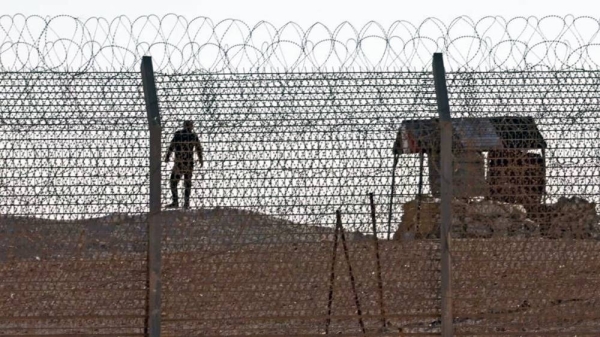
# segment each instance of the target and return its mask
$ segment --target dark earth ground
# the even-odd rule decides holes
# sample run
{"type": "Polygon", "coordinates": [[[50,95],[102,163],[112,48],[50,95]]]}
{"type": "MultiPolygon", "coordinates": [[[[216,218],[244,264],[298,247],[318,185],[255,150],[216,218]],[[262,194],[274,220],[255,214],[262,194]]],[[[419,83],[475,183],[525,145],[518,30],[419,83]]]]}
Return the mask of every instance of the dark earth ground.
{"type": "MultiPolygon", "coordinates": [[[[316,336],[325,333],[333,251],[332,229],[297,224],[252,212],[222,209],[164,212],[160,219],[163,223],[163,336],[230,336],[243,335],[280,336],[316,336]]],[[[142,336],[146,309],[146,217],[116,214],[105,218],[69,222],[3,216],[0,220],[0,336],[83,336],[87,335],[142,336]]],[[[585,240],[506,237],[487,239],[452,239],[453,281],[453,299],[456,335],[489,336],[587,336],[600,336],[600,240],[585,240]]],[[[440,335],[440,275],[439,244],[438,240],[379,241],[386,329],[381,328],[374,243],[372,237],[349,232],[347,246],[363,320],[368,334],[396,336],[440,335]]],[[[336,254],[330,334],[361,335],[347,261],[341,243],[336,254]]]]}

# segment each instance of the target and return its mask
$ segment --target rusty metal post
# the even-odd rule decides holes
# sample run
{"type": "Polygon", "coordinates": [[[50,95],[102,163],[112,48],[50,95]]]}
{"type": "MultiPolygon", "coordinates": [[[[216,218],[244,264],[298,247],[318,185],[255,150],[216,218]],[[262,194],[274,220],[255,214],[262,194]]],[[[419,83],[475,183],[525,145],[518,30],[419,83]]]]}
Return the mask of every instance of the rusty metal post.
{"type": "Polygon", "coordinates": [[[420,230],[421,224],[421,214],[422,200],[423,180],[424,158],[424,151],[420,149],[419,156],[419,162],[420,160],[419,169],[418,191],[417,196],[417,217],[416,222],[417,226],[420,230]]]}
{"type": "Polygon", "coordinates": [[[141,71],[148,121],[150,138],[149,150],[150,170],[149,175],[150,187],[148,223],[148,256],[147,260],[148,272],[147,318],[145,335],[149,337],[159,337],[161,325],[161,247],[162,225],[159,218],[161,209],[161,124],[152,61],[151,57],[144,56],[142,60],[141,71]]]}
{"type": "Polygon", "coordinates": [[[399,159],[399,154],[394,154],[393,165],[392,169],[391,188],[389,206],[388,221],[387,236],[387,240],[390,240],[391,236],[391,225],[393,210],[393,202],[395,191],[395,180],[396,170],[399,159]]]}
{"type": "Polygon", "coordinates": [[[433,73],[436,96],[439,115],[440,137],[440,147],[441,215],[440,237],[441,241],[441,293],[442,337],[453,337],[452,291],[452,285],[450,245],[450,234],[452,215],[453,181],[452,176],[452,164],[453,160],[452,147],[452,128],[448,95],[446,83],[443,56],[441,53],[434,53],[433,58],[433,73]]]}
{"type": "Polygon", "coordinates": [[[546,177],[546,151],[545,147],[542,147],[541,152],[543,164],[543,170],[542,175],[544,178],[542,189],[542,193],[541,204],[545,205],[547,200],[546,187],[546,182],[547,184],[546,177]]]}
{"type": "Polygon", "coordinates": [[[357,290],[356,283],[352,267],[346,240],[345,235],[345,230],[344,230],[341,218],[341,211],[337,209],[336,216],[336,227],[339,227],[339,233],[341,234],[341,238],[344,255],[347,263],[349,276],[351,284],[351,288],[353,293],[356,307],[357,311],[359,325],[363,334],[366,334],[366,331],[363,319],[362,318],[362,312],[357,290]]]}
{"type": "Polygon", "coordinates": [[[373,193],[369,193],[373,233],[374,246],[376,263],[376,267],[378,286],[378,290],[380,311],[382,327],[383,331],[384,331],[387,325],[386,320],[385,307],[384,303],[383,290],[383,285],[381,272],[381,268],[379,247],[377,234],[376,217],[376,210],[374,201],[374,197],[373,193]]]}
{"type": "Polygon", "coordinates": [[[329,287],[328,296],[328,301],[327,316],[325,330],[325,334],[329,334],[329,327],[331,323],[332,306],[333,302],[333,296],[335,280],[335,272],[338,242],[338,236],[339,228],[338,223],[336,217],[336,224],[334,232],[333,244],[332,261],[331,266],[329,287]]]}

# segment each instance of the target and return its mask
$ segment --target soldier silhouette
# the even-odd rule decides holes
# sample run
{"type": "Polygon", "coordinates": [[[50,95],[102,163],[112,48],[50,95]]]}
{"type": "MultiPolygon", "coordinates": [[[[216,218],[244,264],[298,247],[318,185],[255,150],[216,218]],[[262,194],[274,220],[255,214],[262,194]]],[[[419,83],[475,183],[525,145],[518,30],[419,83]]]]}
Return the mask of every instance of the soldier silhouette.
{"type": "Polygon", "coordinates": [[[174,164],[170,178],[170,186],[172,194],[172,203],[166,206],[169,208],[179,208],[178,185],[182,175],[184,178],[184,185],[185,189],[184,202],[184,208],[188,210],[191,191],[193,168],[194,170],[194,159],[193,157],[194,149],[197,153],[200,168],[203,166],[202,146],[197,135],[193,130],[193,121],[184,121],[182,130],[176,131],[171,141],[166,155],[165,162],[169,162],[171,154],[174,152],[175,156],[174,164]]]}

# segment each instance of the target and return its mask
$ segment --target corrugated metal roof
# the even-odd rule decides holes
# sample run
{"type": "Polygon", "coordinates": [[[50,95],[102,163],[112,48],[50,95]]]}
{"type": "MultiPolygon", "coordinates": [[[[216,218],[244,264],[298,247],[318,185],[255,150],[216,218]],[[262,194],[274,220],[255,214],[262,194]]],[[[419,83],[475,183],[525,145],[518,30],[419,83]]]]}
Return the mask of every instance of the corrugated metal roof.
{"type": "Polygon", "coordinates": [[[534,119],[531,117],[515,117],[505,116],[503,117],[498,117],[490,118],[490,121],[494,126],[498,135],[502,140],[504,148],[517,149],[537,149],[546,148],[547,145],[543,137],[538,129],[534,119]]]}
{"type": "MultiPolygon", "coordinates": [[[[455,143],[465,149],[481,151],[486,151],[500,149],[539,149],[547,146],[532,117],[520,117],[505,116],[489,118],[458,118],[452,120],[455,143]]],[[[428,119],[426,120],[406,120],[402,122],[401,131],[403,140],[402,145],[402,153],[417,153],[422,150],[428,152],[439,148],[440,137],[437,119],[428,119]]]]}
{"type": "Polygon", "coordinates": [[[459,140],[464,148],[476,150],[482,150],[498,148],[502,148],[502,140],[496,131],[496,129],[489,119],[452,119],[453,130],[458,140],[459,140]]]}

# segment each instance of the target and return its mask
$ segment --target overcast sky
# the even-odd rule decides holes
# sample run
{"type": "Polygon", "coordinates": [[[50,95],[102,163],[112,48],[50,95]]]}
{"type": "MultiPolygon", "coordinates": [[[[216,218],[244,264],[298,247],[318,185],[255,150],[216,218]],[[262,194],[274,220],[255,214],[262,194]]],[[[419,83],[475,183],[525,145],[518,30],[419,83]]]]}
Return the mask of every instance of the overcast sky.
{"type": "Polygon", "coordinates": [[[358,26],[370,20],[375,20],[385,25],[397,20],[405,20],[416,22],[432,16],[447,21],[461,15],[468,15],[474,18],[490,15],[498,15],[506,17],[525,16],[568,15],[583,16],[587,15],[598,18],[600,14],[600,0],[503,0],[499,1],[479,0],[413,0],[409,1],[373,0],[296,0],[153,0],[106,0],[96,1],[74,0],[1,0],[0,13],[9,15],[17,13],[48,16],[67,14],[84,18],[98,16],[109,18],[119,15],[136,16],[150,14],[161,15],[173,13],[188,17],[205,16],[217,21],[224,19],[240,19],[252,24],[264,19],[278,25],[294,20],[304,26],[318,21],[330,25],[336,25],[344,21],[349,21],[358,26]]]}
{"type": "MultiPolygon", "coordinates": [[[[129,31],[131,20],[111,20],[123,14],[131,19],[146,15],[162,17],[168,14],[180,15],[190,20],[199,17],[209,18],[212,25],[221,27],[219,44],[226,49],[248,43],[262,49],[261,36],[271,42],[273,28],[286,27],[282,40],[300,42],[292,26],[284,26],[291,21],[297,23],[305,33],[315,22],[326,24],[328,31],[318,27],[310,31],[309,41],[318,42],[318,47],[307,46],[317,63],[326,68],[335,68],[336,64],[330,64],[331,49],[327,42],[332,38],[350,47],[349,54],[340,56],[344,64],[349,64],[344,57],[356,55],[351,44],[358,35],[352,32],[362,31],[360,51],[365,54],[369,64],[351,64],[360,67],[371,67],[375,64],[386,69],[384,53],[393,52],[390,57],[395,60],[399,51],[409,56],[405,63],[395,62],[402,67],[418,69],[423,67],[421,60],[428,60],[432,51],[443,51],[457,65],[447,64],[451,70],[470,62],[481,70],[479,57],[494,57],[491,64],[511,68],[506,60],[509,54],[521,65],[542,63],[554,67],[561,67],[564,61],[572,68],[597,68],[600,48],[600,0],[502,0],[498,1],[476,0],[413,0],[409,1],[373,0],[287,0],[114,0],[88,1],[80,0],[1,0],[0,13],[8,16],[0,17],[0,28],[11,31],[4,41],[0,33],[0,41],[3,47],[2,59],[3,69],[18,70],[37,67],[36,59],[19,60],[19,55],[26,55],[32,51],[26,50],[30,44],[44,52],[49,42],[74,40],[81,44],[90,39],[109,45],[131,50],[132,37],[138,46],[137,52],[152,56],[158,70],[175,69],[180,72],[181,60],[161,55],[165,48],[162,39],[168,35],[176,48],[182,48],[191,42],[211,46],[215,41],[203,39],[201,33],[193,31],[174,33],[172,29],[186,27],[173,24],[173,16],[160,27],[165,35],[157,35],[153,29],[157,20],[145,27],[146,20],[136,20],[137,28],[144,26],[145,36],[129,31]],[[68,19],[54,20],[48,35],[38,23],[43,20],[28,21],[28,34],[22,34],[23,18],[10,22],[14,14],[49,16],[68,15],[81,19],[81,23],[92,17],[103,17],[108,22],[120,22],[125,24],[112,25],[107,39],[93,34],[106,32],[106,27],[96,31],[93,20],[89,21],[90,34],[84,36],[68,19]],[[425,19],[434,17],[442,21],[449,31],[439,30],[438,22],[428,24],[426,29],[419,28],[419,35],[426,38],[404,50],[400,44],[415,30],[403,35],[401,26],[392,23],[402,20],[418,27],[425,19]],[[273,25],[261,25],[268,30],[252,30],[252,41],[241,41],[235,31],[228,29],[228,23],[219,26],[220,21],[229,19],[243,20],[248,26],[234,28],[245,34],[263,20],[273,25]],[[542,24],[534,20],[516,20],[511,22],[511,36],[505,35],[507,21],[488,18],[483,24],[477,20],[487,16],[500,16],[507,20],[517,17],[533,17],[541,18],[552,15],[559,18],[544,20],[542,24]],[[578,20],[576,26],[559,19],[569,15],[576,17],[591,16],[592,20],[578,20]],[[385,35],[388,28],[396,39],[384,41],[371,37],[385,35]],[[459,16],[468,16],[473,22],[450,25],[459,16]],[[526,56],[519,54],[525,50],[512,50],[514,40],[522,41],[517,47],[527,46],[526,56]],[[331,34],[343,22],[349,22],[353,28],[346,26],[341,34],[331,34]],[[369,30],[361,30],[369,21],[375,21],[382,26],[369,25],[369,30]],[[443,46],[441,37],[449,38],[451,45],[443,46]],[[193,33],[194,41],[186,40],[186,33],[193,33]],[[148,45],[154,46],[151,51],[143,48],[148,45]],[[43,33],[41,40],[37,40],[37,33],[43,33]],[[539,43],[548,41],[560,41],[558,43],[539,43]],[[177,36],[185,38],[181,42],[177,36]],[[412,47],[419,49],[413,53],[412,47]],[[22,62],[32,64],[23,66],[22,62]],[[420,53],[424,50],[424,59],[420,53]],[[22,44],[11,44],[18,41],[22,44]]],[[[209,48],[205,48],[196,68],[219,69],[222,65],[213,63],[209,48]]],[[[72,58],[80,56],[71,50],[64,62],[48,60],[53,55],[45,55],[49,64],[69,64],[72,69],[79,69],[72,58]]],[[[225,64],[236,69],[248,69],[260,63],[250,60],[245,65],[234,59],[225,64]]],[[[115,69],[114,64],[128,64],[137,62],[132,53],[121,57],[133,57],[133,61],[114,61],[114,54],[105,57],[113,63],[105,69],[115,69]]],[[[273,53],[287,53],[284,68],[298,58],[282,49],[273,53]]],[[[234,48],[228,51],[228,57],[243,55],[234,48]]],[[[117,49],[104,49],[103,53],[118,53],[117,49]]],[[[53,52],[59,53],[61,48],[54,48],[53,52]]],[[[184,54],[189,49],[179,51],[184,54]]]]}

